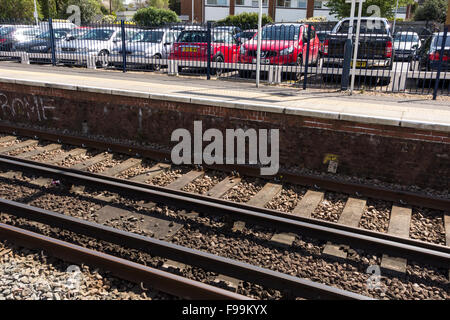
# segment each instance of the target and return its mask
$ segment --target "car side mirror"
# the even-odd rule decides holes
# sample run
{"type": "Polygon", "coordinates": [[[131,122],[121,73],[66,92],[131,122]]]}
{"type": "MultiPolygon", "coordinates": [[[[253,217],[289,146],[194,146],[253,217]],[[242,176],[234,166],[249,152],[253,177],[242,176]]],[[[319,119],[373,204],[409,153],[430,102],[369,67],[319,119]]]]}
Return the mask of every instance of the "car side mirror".
{"type": "Polygon", "coordinates": [[[170,42],[166,42],[165,41],[164,46],[172,45],[172,43],[170,42]]]}

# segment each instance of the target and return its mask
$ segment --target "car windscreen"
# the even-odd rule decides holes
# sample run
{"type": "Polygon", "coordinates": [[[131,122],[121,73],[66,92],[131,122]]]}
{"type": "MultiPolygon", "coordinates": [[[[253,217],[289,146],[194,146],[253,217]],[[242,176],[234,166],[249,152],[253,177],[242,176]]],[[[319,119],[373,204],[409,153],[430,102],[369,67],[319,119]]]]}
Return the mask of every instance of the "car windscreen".
{"type": "MultiPolygon", "coordinates": [[[[67,35],[68,30],[63,29],[59,30],[58,29],[54,30],[54,35],[55,39],[60,39],[67,35]]],[[[50,39],[50,31],[47,31],[42,33],[37,36],[38,39],[50,39]]]]}
{"type": "MultiPolygon", "coordinates": [[[[442,35],[440,36],[436,36],[434,40],[434,46],[439,47],[441,47],[443,42],[443,37],[442,35]]],[[[450,46],[450,36],[447,36],[445,44],[444,48],[445,47],[446,47],[450,46]]]]}
{"type": "MultiPolygon", "coordinates": [[[[360,29],[360,33],[377,34],[386,34],[387,32],[385,25],[382,21],[378,20],[375,20],[369,19],[367,20],[361,20],[360,29]]],[[[341,23],[341,24],[337,31],[337,33],[348,33],[349,29],[350,20],[346,20],[341,23]]],[[[353,28],[353,32],[356,32],[357,24],[357,20],[354,20],[353,28]]]]}
{"type": "Polygon", "coordinates": [[[252,36],[254,36],[256,32],[241,32],[240,34],[239,32],[239,37],[247,39],[250,39],[254,37],[252,36]]]}
{"type": "Polygon", "coordinates": [[[319,41],[324,41],[328,35],[327,33],[317,33],[317,34],[319,41]]]}
{"type": "MultiPolygon", "coordinates": [[[[274,26],[263,28],[261,34],[261,39],[264,40],[280,40],[295,41],[299,40],[300,26],[293,26],[285,25],[287,26],[282,25],[284,26],[274,26]]],[[[257,36],[254,38],[257,39],[257,36]]]]}
{"type": "Polygon", "coordinates": [[[419,37],[417,35],[413,34],[398,34],[394,36],[394,41],[401,42],[415,42],[419,41],[419,37]]]}
{"type": "Polygon", "coordinates": [[[79,39],[86,40],[101,40],[105,41],[111,39],[112,35],[114,34],[114,30],[108,29],[93,29],[95,30],[91,30],[79,38],[79,39]]]}
{"type": "Polygon", "coordinates": [[[204,31],[183,31],[180,35],[177,41],[177,42],[194,43],[202,43],[202,42],[206,43],[207,41],[207,33],[204,31]]]}
{"type": "Polygon", "coordinates": [[[2,27],[0,30],[0,36],[4,36],[10,34],[14,29],[15,28],[9,27],[2,27]]]}
{"type": "Polygon", "coordinates": [[[164,31],[141,31],[143,32],[138,32],[131,40],[135,42],[142,42],[159,43],[161,42],[164,35],[164,31]]]}

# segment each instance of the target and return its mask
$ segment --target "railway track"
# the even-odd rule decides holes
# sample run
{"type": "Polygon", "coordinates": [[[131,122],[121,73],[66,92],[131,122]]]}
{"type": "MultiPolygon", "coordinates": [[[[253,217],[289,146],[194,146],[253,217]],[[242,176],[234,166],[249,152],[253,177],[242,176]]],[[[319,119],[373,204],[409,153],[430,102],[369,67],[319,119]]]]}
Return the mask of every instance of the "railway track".
{"type": "MultiPolygon", "coordinates": [[[[174,178],[164,187],[145,183],[165,171],[169,170],[169,164],[157,163],[127,180],[117,177],[140,164],[142,159],[135,157],[116,162],[104,171],[100,164],[112,158],[110,154],[101,153],[83,159],[70,168],[41,163],[29,159],[47,153],[53,158],[51,162],[58,163],[74,154],[84,154],[85,148],[98,143],[85,141],[80,144],[81,148],[74,148],[57,156],[52,155],[53,151],[60,150],[61,145],[50,143],[37,147],[39,141],[32,139],[15,144],[13,137],[7,136],[0,139],[6,146],[0,149],[0,165],[5,168],[33,172],[43,177],[41,182],[50,177],[54,180],[69,181],[73,184],[95,186],[102,189],[121,193],[138,195],[153,203],[161,203],[183,209],[187,212],[200,212],[205,215],[216,215],[232,219],[233,229],[242,230],[246,223],[274,227],[282,233],[273,234],[273,241],[289,242],[289,232],[330,241],[325,247],[323,254],[345,259],[340,249],[344,245],[384,253],[381,265],[393,269],[406,266],[406,259],[397,264],[398,257],[444,268],[450,265],[450,248],[439,244],[410,239],[404,235],[404,225],[411,213],[402,200],[407,199],[412,203],[419,203],[423,197],[427,200],[423,202],[433,208],[442,208],[449,203],[447,199],[418,195],[416,199],[409,193],[394,191],[381,193],[384,199],[396,199],[404,203],[400,206],[393,206],[391,216],[400,222],[389,222],[389,229],[395,230],[403,229],[403,234],[399,232],[378,232],[359,228],[358,223],[362,215],[362,208],[365,204],[362,195],[367,193],[374,194],[373,187],[367,187],[358,193],[358,197],[349,197],[337,222],[332,222],[313,218],[312,214],[323,199],[323,192],[315,190],[308,190],[294,208],[293,212],[283,212],[266,208],[267,204],[282,191],[281,184],[270,182],[263,185],[246,203],[232,202],[220,198],[230,192],[243,178],[234,176],[226,176],[206,191],[206,195],[185,192],[181,189],[188,189],[192,182],[202,178],[206,172],[202,170],[188,170],[182,177],[174,178]],[[102,171],[102,174],[87,171],[102,171]],[[3,154],[7,151],[15,156],[3,154]]],[[[40,216],[23,206],[19,209],[5,199],[0,204],[2,211],[22,217],[31,218],[55,226],[54,216],[40,216]]],[[[314,291],[296,288],[292,291],[301,296],[312,298],[322,296],[314,291]]],[[[226,269],[229,276],[239,277],[244,271],[222,266],[219,273],[226,269]]],[[[260,284],[280,288],[279,284],[270,282],[260,284]]],[[[110,145],[102,145],[100,150],[108,149],[113,150],[110,145]]],[[[167,257],[180,259],[179,252],[167,257]]],[[[132,247],[142,247],[143,243],[135,244],[131,241],[132,247]]],[[[199,267],[211,267],[209,262],[199,267]]],[[[349,191],[354,185],[344,188],[349,191]]],[[[202,259],[194,259],[197,263],[202,259]]],[[[357,194],[353,189],[351,194],[357,194]]],[[[254,277],[253,281],[261,276],[254,277]]],[[[65,223],[57,225],[62,227],[65,223]]],[[[134,150],[128,150],[128,154],[134,150]]]]}

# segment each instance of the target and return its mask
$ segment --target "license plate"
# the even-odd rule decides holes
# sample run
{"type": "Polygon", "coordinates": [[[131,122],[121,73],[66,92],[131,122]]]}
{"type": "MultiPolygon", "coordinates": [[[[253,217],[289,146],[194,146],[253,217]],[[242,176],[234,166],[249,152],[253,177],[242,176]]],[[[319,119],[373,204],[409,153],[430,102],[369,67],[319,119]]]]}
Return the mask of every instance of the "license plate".
{"type": "Polygon", "coordinates": [[[193,47],[183,47],[182,50],[182,52],[195,52],[193,53],[197,52],[197,48],[193,47]]]}
{"type": "MultiPolygon", "coordinates": [[[[260,59],[260,63],[263,64],[270,64],[270,59],[260,59]]],[[[253,63],[257,63],[257,59],[255,57],[253,60],[253,63]]]]}
{"type": "MultiPolygon", "coordinates": [[[[366,67],[367,63],[364,61],[356,61],[356,66],[357,68],[366,67]]],[[[353,67],[353,61],[351,61],[351,67],[353,67]]]]}

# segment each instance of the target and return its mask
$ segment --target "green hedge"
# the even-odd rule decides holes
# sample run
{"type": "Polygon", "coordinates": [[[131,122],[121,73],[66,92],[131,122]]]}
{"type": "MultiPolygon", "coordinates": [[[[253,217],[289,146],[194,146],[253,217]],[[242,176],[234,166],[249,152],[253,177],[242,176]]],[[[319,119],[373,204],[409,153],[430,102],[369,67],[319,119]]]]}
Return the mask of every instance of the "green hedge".
{"type": "MultiPolygon", "coordinates": [[[[249,13],[245,12],[237,15],[231,15],[221,20],[217,21],[217,25],[229,25],[239,27],[244,30],[247,29],[256,29],[258,26],[258,13],[249,13]]],[[[262,24],[263,26],[270,23],[274,23],[271,17],[263,14],[262,19],[262,24]]]]}
{"type": "Polygon", "coordinates": [[[139,9],[133,17],[133,19],[138,25],[145,26],[161,26],[168,23],[173,23],[180,22],[180,20],[175,12],[171,10],[167,9],[159,9],[152,7],[147,8],[139,9]]]}

